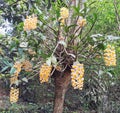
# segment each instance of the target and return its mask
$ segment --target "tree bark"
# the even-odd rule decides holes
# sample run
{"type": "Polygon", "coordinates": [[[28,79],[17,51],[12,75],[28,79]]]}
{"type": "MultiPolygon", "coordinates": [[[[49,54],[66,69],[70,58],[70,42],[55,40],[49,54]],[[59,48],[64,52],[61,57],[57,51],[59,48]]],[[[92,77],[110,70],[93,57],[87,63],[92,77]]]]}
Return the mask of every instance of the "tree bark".
{"type": "Polygon", "coordinates": [[[63,112],[63,108],[65,96],[67,90],[70,83],[71,78],[70,71],[69,70],[65,70],[65,72],[64,73],[56,72],[55,73],[55,96],[54,105],[54,109],[53,113],[62,113],[63,112]]]}

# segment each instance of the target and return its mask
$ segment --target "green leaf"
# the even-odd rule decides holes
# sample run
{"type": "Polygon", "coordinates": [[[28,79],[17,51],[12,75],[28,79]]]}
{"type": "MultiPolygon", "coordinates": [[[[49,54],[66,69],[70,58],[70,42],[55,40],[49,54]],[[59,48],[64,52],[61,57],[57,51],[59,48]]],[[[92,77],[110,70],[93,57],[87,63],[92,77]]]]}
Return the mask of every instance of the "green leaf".
{"type": "Polygon", "coordinates": [[[112,73],[108,72],[107,73],[111,78],[113,76],[112,73]]]}
{"type": "Polygon", "coordinates": [[[16,70],[13,66],[10,71],[10,73],[12,76],[15,72],[16,70]]]}
{"type": "Polygon", "coordinates": [[[18,48],[18,51],[21,56],[23,55],[23,49],[22,48],[18,48]]]}
{"type": "Polygon", "coordinates": [[[48,59],[47,57],[46,63],[49,67],[50,66],[52,62],[52,60],[50,56],[48,59]]]}
{"type": "Polygon", "coordinates": [[[52,56],[51,58],[51,62],[56,65],[57,64],[57,60],[55,56],[52,56]]]}
{"type": "Polygon", "coordinates": [[[3,59],[3,63],[6,65],[9,65],[9,63],[7,59],[3,59]]]}
{"type": "Polygon", "coordinates": [[[79,14],[80,9],[79,5],[78,7],[73,6],[73,8],[76,14],[79,14]]]}
{"type": "Polygon", "coordinates": [[[25,76],[23,79],[22,77],[22,81],[26,82],[27,84],[28,80],[25,76]]]}
{"type": "Polygon", "coordinates": [[[51,56],[51,53],[46,54],[46,53],[43,52],[45,51],[39,51],[39,55],[43,58],[46,59],[51,56]]]}
{"type": "Polygon", "coordinates": [[[94,1],[89,4],[87,5],[90,6],[97,2],[98,1],[94,1]]]}
{"type": "Polygon", "coordinates": [[[104,74],[104,71],[100,70],[99,69],[98,76],[100,76],[104,74]]]}
{"type": "Polygon", "coordinates": [[[97,45],[98,48],[102,50],[106,49],[105,48],[105,45],[102,43],[101,43],[97,45]]]}
{"type": "Polygon", "coordinates": [[[6,71],[9,67],[10,66],[6,66],[0,71],[1,73],[5,71],[6,71]]]}

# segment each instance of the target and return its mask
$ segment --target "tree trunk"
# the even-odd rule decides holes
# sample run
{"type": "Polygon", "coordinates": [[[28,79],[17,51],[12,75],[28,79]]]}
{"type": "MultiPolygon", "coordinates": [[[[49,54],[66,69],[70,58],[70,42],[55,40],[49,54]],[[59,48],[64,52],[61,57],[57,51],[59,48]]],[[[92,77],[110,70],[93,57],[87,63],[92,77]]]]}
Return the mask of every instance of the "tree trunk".
{"type": "Polygon", "coordinates": [[[63,112],[63,108],[65,96],[67,90],[70,83],[71,77],[70,72],[71,71],[67,70],[63,73],[57,72],[55,72],[55,93],[54,108],[54,112],[52,113],[62,113],[63,112]]]}

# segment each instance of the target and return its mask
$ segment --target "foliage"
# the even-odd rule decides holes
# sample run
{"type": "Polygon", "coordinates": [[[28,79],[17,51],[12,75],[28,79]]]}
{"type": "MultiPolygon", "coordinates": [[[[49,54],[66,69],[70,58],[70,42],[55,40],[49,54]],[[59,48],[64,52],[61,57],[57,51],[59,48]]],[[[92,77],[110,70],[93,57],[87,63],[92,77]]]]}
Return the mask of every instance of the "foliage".
{"type": "Polygon", "coordinates": [[[107,34],[112,35],[110,34],[115,35],[120,35],[119,32],[119,22],[120,20],[117,20],[117,16],[120,16],[116,14],[115,4],[118,12],[120,11],[120,6],[119,8],[120,2],[119,0],[108,0],[110,1],[106,0],[89,0],[88,3],[94,2],[93,3],[95,4],[92,4],[92,8],[93,6],[94,8],[91,13],[95,13],[96,11],[97,15],[97,19],[96,24],[93,29],[94,33],[106,34],[107,36],[107,34]],[[115,3],[114,5],[114,1],[116,1],[115,3]]]}

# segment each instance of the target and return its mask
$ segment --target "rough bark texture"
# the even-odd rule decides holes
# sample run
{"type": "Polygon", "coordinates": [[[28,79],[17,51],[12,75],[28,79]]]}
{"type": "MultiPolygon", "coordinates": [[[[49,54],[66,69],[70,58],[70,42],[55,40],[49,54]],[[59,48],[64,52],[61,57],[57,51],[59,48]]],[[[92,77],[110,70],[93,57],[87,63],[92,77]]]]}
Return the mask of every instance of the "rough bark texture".
{"type": "Polygon", "coordinates": [[[62,113],[63,112],[63,108],[65,96],[65,94],[67,90],[70,83],[71,75],[70,76],[70,72],[71,71],[67,70],[63,73],[57,72],[55,72],[55,95],[54,108],[54,112],[52,113],[62,113]]]}

